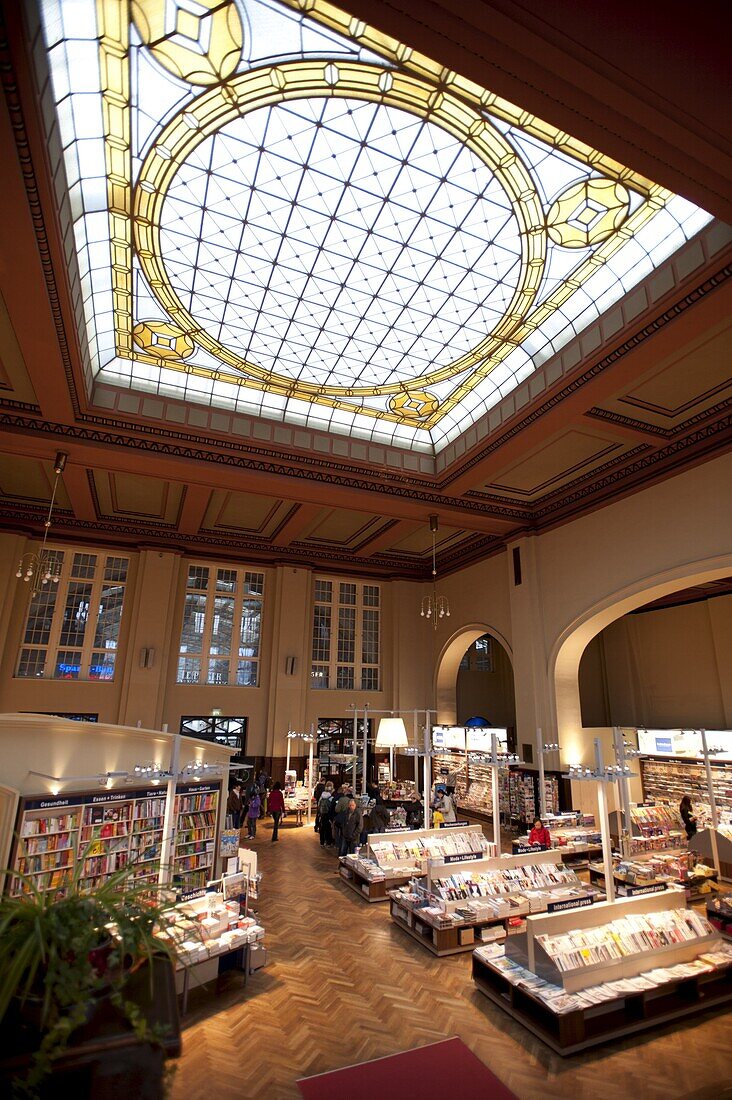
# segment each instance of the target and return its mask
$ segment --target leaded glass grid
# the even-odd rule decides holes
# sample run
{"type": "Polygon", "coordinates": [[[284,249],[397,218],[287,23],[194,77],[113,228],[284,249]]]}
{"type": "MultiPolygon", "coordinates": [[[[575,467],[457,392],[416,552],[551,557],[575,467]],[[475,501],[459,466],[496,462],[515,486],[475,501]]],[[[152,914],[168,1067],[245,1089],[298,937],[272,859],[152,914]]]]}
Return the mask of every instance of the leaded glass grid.
{"type": "Polygon", "coordinates": [[[54,556],[62,564],[58,584],[50,584],[29,600],[22,645],[16,668],[16,677],[93,680],[113,680],[121,629],[129,559],[105,554],[54,550],[54,556]]]}
{"type": "Polygon", "coordinates": [[[315,689],[335,688],[348,691],[359,685],[361,690],[378,690],[380,677],[380,656],[379,652],[380,632],[380,586],[353,582],[336,582],[323,578],[315,578],[314,585],[312,664],[311,669],[311,687],[315,689]]]}
{"type": "Polygon", "coordinates": [[[257,686],[259,681],[259,667],[264,591],[264,573],[234,568],[220,568],[191,564],[187,568],[176,682],[184,684],[203,683],[220,685],[257,686]],[[212,577],[216,582],[210,587],[212,577]]]}
{"type": "Polygon", "coordinates": [[[127,23],[116,0],[39,0],[76,244],[76,278],[85,309],[82,336],[94,376],[127,387],[434,452],[439,451],[700,230],[710,215],[651,181],[379,32],[319,0],[134,0],[127,23]]]}

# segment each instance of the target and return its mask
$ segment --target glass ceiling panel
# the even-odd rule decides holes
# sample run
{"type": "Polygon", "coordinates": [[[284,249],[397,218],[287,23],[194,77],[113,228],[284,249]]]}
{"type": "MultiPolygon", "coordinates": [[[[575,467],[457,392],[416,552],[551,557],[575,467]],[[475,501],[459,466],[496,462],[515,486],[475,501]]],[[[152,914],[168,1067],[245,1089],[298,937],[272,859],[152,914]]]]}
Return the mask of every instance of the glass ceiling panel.
{"type": "Polygon", "coordinates": [[[119,385],[427,450],[440,450],[707,223],[706,212],[361,23],[321,0],[131,0],[129,24],[117,0],[40,0],[72,211],[85,316],[83,333],[96,377],[119,385]]]}

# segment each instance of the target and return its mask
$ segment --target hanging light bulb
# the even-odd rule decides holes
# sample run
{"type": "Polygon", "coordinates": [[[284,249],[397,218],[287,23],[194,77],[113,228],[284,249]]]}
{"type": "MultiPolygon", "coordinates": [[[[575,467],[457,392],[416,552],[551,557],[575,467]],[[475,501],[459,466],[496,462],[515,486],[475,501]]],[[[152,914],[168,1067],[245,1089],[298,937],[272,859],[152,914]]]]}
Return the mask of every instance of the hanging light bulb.
{"type": "Polygon", "coordinates": [[[447,597],[437,594],[436,583],[436,535],[438,528],[438,516],[434,514],[429,516],[430,529],[432,536],[432,570],[433,584],[432,593],[422,598],[420,616],[432,620],[434,629],[437,630],[438,620],[450,616],[450,609],[447,597]]]}
{"type": "Polygon", "coordinates": [[[38,596],[42,588],[50,582],[58,584],[61,575],[62,561],[55,551],[47,549],[47,541],[60,477],[65,467],[68,455],[63,452],[58,452],[55,457],[54,466],[55,477],[47,516],[44,522],[44,532],[40,552],[28,552],[20,558],[16,572],[16,578],[22,578],[24,583],[31,583],[31,598],[38,596]]]}

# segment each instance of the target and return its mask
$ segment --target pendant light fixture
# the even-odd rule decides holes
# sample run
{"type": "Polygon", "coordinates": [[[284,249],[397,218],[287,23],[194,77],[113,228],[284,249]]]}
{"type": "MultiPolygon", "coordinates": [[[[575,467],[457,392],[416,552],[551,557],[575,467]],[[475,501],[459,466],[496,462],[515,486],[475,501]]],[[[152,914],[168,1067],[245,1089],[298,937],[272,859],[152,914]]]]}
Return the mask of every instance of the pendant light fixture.
{"type": "Polygon", "coordinates": [[[47,550],[47,541],[60,477],[65,467],[68,456],[63,452],[57,452],[54,465],[55,476],[48,513],[44,525],[44,532],[40,552],[29,552],[23,555],[19,561],[16,573],[16,577],[31,585],[31,597],[35,598],[48,583],[58,584],[61,575],[62,561],[55,551],[47,550]]]}
{"type": "Polygon", "coordinates": [[[438,620],[444,617],[450,617],[450,611],[449,602],[446,596],[437,594],[436,583],[436,535],[438,528],[438,517],[435,513],[429,516],[430,529],[432,536],[432,574],[433,580],[432,593],[422,598],[420,616],[431,620],[436,631],[438,620]]]}

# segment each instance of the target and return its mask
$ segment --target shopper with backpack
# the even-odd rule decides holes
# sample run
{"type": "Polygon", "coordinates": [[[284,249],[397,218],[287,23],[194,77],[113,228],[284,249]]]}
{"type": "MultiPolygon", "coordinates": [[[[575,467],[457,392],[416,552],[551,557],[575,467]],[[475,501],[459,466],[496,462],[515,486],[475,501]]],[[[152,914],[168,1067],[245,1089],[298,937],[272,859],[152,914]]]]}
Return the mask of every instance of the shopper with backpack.
{"type": "Polygon", "coordinates": [[[261,800],[258,788],[253,788],[251,794],[247,811],[248,839],[254,839],[256,836],[257,819],[259,818],[261,810],[261,800]]]}

